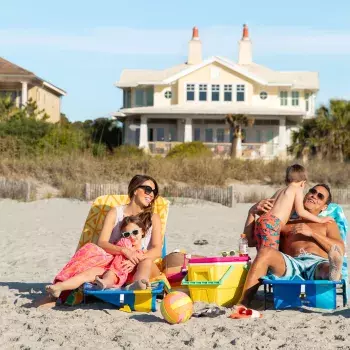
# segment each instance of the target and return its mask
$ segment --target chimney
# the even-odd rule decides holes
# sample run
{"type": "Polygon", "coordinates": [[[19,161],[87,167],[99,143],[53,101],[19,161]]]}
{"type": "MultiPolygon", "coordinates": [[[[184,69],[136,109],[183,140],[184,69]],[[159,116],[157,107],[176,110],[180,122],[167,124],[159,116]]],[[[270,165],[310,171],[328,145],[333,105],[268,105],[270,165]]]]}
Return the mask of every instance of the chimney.
{"type": "Polygon", "coordinates": [[[239,47],[238,64],[242,65],[251,64],[252,62],[252,43],[249,37],[249,32],[248,27],[245,23],[243,26],[243,33],[242,38],[239,42],[239,47]]]}
{"type": "Polygon", "coordinates": [[[189,44],[188,59],[187,64],[192,65],[198,64],[202,62],[202,45],[200,40],[199,39],[198,28],[194,26],[193,31],[192,38],[189,42],[189,44]]]}

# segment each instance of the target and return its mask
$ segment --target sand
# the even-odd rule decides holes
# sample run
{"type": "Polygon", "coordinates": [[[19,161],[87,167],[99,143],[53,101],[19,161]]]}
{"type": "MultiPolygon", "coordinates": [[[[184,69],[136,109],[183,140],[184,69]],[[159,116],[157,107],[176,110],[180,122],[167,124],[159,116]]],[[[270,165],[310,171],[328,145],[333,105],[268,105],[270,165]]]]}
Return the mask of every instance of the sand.
{"type": "MultiPolygon", "coordinates": [[[[1,223],[0,228],[1,245],[0,264],[0,349],[185,349],[189,348],[202,349],[220,348],[257,349],[350,349],[350,309],[340,307],[334,311],[304,309],[289,311],[265,310],[263,319],[231,320],[226,317],[230,312],[216,318],[192,318],[186,324],[170,325],[164,322],[159,311],[152,313],[126,313],[116,310],[107,304],[97,303],[74,307],[55,307],[51,309],[39,309],[34,307],[33,303],[43,297],[45,286],[74,253],[82,227],[89,209],[89,203],[62,199],[51,199],[27,203],[23,203],[10,200],[0,200],[1,223]]],[[[234,209],[215,204],[197,202],[184,204],[175,203],[171,207],[167,230],[168,240],[168,250],[181,249],[194,253],[215,255],[223,250],[236,249],[249,204],[238,204],[234,209]],[[210,243],[205,246],[197,246],[192,243],[197,239],[206,239],[210,243]]],[[[348,205],[346,212],[349,219],[350,209],[348,205]]],[[[203,305],[196,305],[197,310],[203,305]]]]}

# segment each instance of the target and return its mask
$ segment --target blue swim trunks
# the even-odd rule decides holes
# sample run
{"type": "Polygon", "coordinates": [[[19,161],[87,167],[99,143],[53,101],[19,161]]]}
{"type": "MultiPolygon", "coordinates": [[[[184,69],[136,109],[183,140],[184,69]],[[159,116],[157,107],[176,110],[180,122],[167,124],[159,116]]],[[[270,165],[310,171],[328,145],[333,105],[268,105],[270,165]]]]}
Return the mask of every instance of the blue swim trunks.
{"type": "Polygon", "coordinates": [[[284,259],[286,267],[286,271],[284,276],[280,277],[276,276],[270,271],[268,271],[267,277],[271,279],[282,279],[291,280],[295,279],[302,280],[313,280],[316,269],[319,264],[325,263],[329,263],[329,260],[319,256],[312,254],[306,253],[302,253],[296,257],[292,257],[283,253],[281,253],[284,259]]]}

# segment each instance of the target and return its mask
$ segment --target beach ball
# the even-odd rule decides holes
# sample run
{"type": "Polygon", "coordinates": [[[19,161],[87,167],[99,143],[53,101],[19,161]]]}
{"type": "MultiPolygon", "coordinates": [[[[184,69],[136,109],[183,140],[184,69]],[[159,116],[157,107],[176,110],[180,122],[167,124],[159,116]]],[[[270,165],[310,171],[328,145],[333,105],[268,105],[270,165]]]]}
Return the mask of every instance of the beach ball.
{"type": "Polygon", "coordinates": [[[193,303],[190,297],[186,294],[178,291],[174,291],[166,295],[163,300],[161,304],[160,308],[162,315],[167,322],[171,324],[175,324],[182,323],[186,322],[192,316],[193,310],[193,303]]]}

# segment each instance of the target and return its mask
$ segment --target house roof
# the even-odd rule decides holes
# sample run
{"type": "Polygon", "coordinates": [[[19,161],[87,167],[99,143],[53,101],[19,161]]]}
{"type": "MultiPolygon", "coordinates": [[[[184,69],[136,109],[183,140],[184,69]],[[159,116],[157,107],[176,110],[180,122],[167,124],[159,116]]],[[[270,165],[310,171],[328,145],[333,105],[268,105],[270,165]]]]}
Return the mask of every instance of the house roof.
{"type": "Polygon", "coordinates": [[[216,62],[262,85],[269,86],[284,86],[296,89],[304,89],[319,90],[319,81],[317,72],[307,72],[297,71],[293,72],[275,71],[266,67],[254,63],[247,65],[240,65],[229,59],[217,56],[214,56],[196,65],[181,64],[165,70],[133,70],[127,69],[122,71],[121,78],[115,85],[120,88],[129,87],[135,87],[141,85],[167,85],[186,75],[191,73],[209,64],[216,62]]]}
{"type": "Polygon", "coordinates": [[[123,108],[114,116],[123,116],[139,114],[145,115],[150,114],[167,114],[167,118],[171,114],[182,114],[201,115],[205,114],[210,115],[242,114],[249,115],[274,116],[278,115],[285,116],[305,116],[305,111],[300,108],[270,108],[266,109],[265,107],[253,107],[245,105],[239,106],[232,106],[224,104],[219,104],[216,106],[205,104],[201,105],[197,104],[189,104],[185,105],[175,105],[159,107],[150,106],[148,107],[143,107],[123,108]]]}
{"type": "Polygon", "coordinates": [[[60,95],[66,95],[66,91],[65,91],[61,89],[49,82],[37,76],[33,73],[1,57],[0,58],[0,75],[18,76],[27,78],[38,82],[38,81],[44,86],[49,89],[54,91],[60,95]]]}

